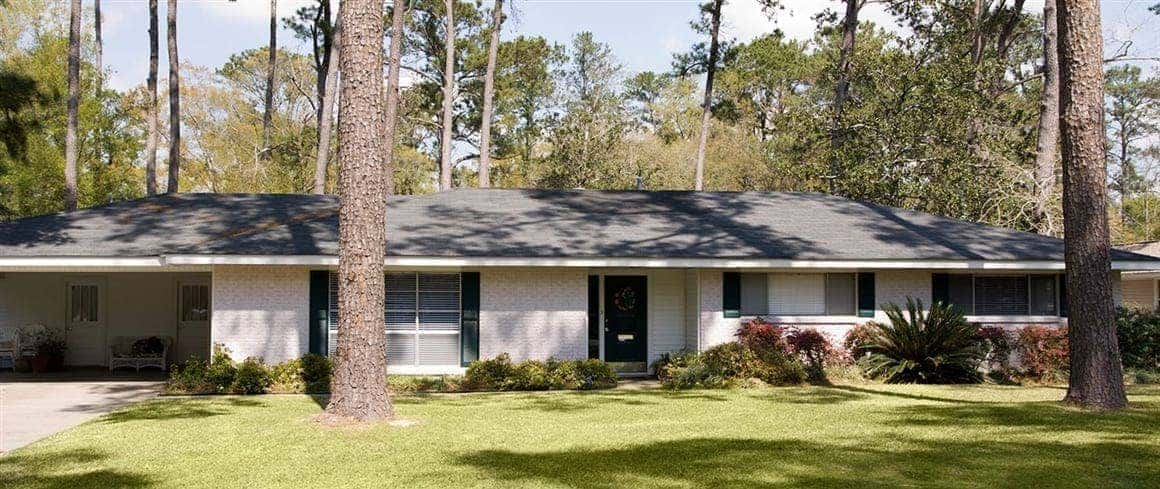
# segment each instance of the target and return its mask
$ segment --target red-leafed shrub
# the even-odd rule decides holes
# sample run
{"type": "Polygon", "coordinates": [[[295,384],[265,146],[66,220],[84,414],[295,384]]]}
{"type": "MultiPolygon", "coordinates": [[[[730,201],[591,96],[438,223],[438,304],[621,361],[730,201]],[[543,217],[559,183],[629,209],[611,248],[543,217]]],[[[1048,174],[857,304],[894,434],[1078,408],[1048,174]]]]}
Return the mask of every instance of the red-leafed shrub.
{"type": "Polygon", "coordinates": [[[789,353],[789,348],[785,336],[785,328],[772,323],[761,317],[744,322],[741,326],[736,335],[738,342],[760,354],[764,352],[772,352],[789,353]]]}
{"type": "Polygon", "coordinates": [[[824,367],[833,354],[834,348],[823,334],[813,329],[807,329],[791,328],[786,337],[790,352],[798,356],[805,364],[811,380],[820,380],[824,378],[824,367]]]}
{"type": "Polygon", "coordinates": [[[1041,326],[1028,326],[1018,330],[1016,345],[1023,375],[1035,378],[1059,377],[1069,369],[1068,352],[1068,340],[1066,328],[1056,328],[1041,326]]]}
{"type": "Polygon", "coordinates": [[[992,326],[983,326],[978,333],[978,338],[984,348],[986,356],[985,361],[989,370],[997,370],[1006,371],[1010,366],[1010,357],[1014,347],[1014,342],[1011,336],[1007,331],[1000,327],[992,326]]]}
{"type": "Polygon", "coordinates": [[[850,330],[846,334],[843,341],[843,346],[845,350],[853,360],[857,360],[869,353],[865,348],[869,342],[876,327],[876,323],[872,321],[865,323],[856,325],[850,330]]]}

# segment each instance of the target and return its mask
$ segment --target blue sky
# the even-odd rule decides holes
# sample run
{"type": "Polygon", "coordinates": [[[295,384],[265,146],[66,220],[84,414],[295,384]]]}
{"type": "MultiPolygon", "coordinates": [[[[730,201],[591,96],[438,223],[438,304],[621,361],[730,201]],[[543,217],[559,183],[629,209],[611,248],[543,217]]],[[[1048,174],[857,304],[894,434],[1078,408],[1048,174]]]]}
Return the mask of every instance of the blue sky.
{"type": "MultiPolygon", "coordinates": [[[[683,49],[698,39],[687,23],[696,16],[699,0],[508,0],[516,9],[516,15],[507,29],[521,34],[540,35],[563,44],[576,32],[590,30],[601,41],[609,44],[630,72],[668,69],[672,52],[683,49]]],[[[244,49],[266,45],[269,0],[179,0],[178,40],[182,62],[211,67],[220,66],[231,54],[244,49]]],[[[145,0],[101,0],[104,18],[105,62],[113,88],[124,89],[143,83],[147,72],[148,39],[147,34],[147,5],[145,0]]],[[[792,37],[808,38],[814,30],[812,15],[825,8],[838,8],[839,2],[823,0],[784,0],[787,8],[771,20],[763,14],[756,0],[730,0],[724,12],[723,29],[727,35],[746,41],[779,27],[792,37]]],[[[1102,5],[1106,45],[1109,52],[1125,41],[1132,41],[1132,51],[1139,56],[1160,56],[1160,18],[1147,11],[1147,7],[1158,0],[1103,0],[1102,5]]],[[[889,17],[877,6],[869,5],[862,17],[885,25],[889,17]]],[[[279,17],[287,15],[310,0],[279,0],[279,17]]],[[[281,45],[307,49],[289,31],[281,30],[279,41],[281,45]]],[[[162,67],[166,63],[164,43],[164,1],[161,2],[162,67]]],[[[1027,10],[1041,10],[1043,0],[1027,0],[1027,10]]]]}

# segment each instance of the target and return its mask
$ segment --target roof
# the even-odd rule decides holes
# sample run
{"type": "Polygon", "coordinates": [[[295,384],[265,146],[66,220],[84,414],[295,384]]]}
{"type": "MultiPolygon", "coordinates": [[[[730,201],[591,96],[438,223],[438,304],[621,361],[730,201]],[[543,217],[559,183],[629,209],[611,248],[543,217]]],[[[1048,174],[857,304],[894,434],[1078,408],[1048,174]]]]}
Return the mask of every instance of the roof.
{"type": "MultiPolygon", "coordinates": [[[[1060,239],[815,193],[463,189],[428,195],[391,197],[388,206],[388,255],[404,257],[473,257],[742,258],[821,260],[1063,260],[1063,244],[1060,239]]],[[[338,199],[334,196],[271,194],[187,194],[150,197],[92,208],[0,223],[0,257],[131,257],[194,254],[223,255],[337,255],[338,199]]],[[[1115,260],[1156,261],[1160,259],[1118,250],[1112,253],[1115,260]]]]}
{"type": "Polygon", "coordinates": [[[1118,249],[1133,253],[1155,257],[1160,257],[1160,241],[1147,241],[1145,242],[1141,242],[1133,243],[1117,246],[1118,249]]]}

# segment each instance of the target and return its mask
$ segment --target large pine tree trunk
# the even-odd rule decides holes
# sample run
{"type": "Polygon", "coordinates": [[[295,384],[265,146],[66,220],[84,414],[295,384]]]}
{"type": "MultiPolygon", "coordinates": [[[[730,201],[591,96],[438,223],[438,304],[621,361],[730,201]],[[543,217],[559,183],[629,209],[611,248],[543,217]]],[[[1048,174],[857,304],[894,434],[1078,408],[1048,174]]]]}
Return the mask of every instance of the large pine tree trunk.
{"type": "Polygon", "coordinates": [[[495,73],[503,16],[502,10],[503,0],[495,0],[492,12],[492,30],[490,39],[484,87],[480,139],[479,180],[479,187],[484,188],[490,187],[491,141],[491,121],[493,108],[494,86],[495,73]]]}
{"type": "Polygon", "coordinates": [[[168,0],[167,9],[167,40],[169,67],[169,77],[168,81],[169,89],[169,131],[168,178],[167,193],[179,193],[179,177],[181,161],[180,147],[181,143],[180,112],[180,70],[177,45],[177,0],[168,0]]]}
{"type": "Polygon", "coordinates": [[[269,48],[264,99],[263,126],[263,146],[261,152],[263,159],[269,159],[271,151],[271,139],[276,62],[277,58],[277,18],[276,14],[277,0],[270,0],[269,35],[268,48],[269,48]]]}
{"type": "Polygon", "coordinates": [[[147,195],[156,195],[158,191],[156,175],[157,157],[157,148],[159,124],[158,117],[158,85],[159,39],[158,0],[149,0],[149,35],[150,43],[149,74],[147,80],[148,102],[146,145],[145,149],[146,163],[145,173],[147,195]]]}
{"type": "Polygon", "coordinates": [[[94,0],[94,16],[95,50],[95,65],[98,77],[97,76],[98,87],[103,80],[103,47],[102,24],[101,0],[94,0]]]}
{"type": "Polygon", "coordinates": [[[1107,203],[1103,92],[1103,68],[1099,5],[1097,0],[1059,0],[1058,20],[1061,110],[1060,120],[1063,163],[1063,196],[1065,255],[1067,271],[1070,359],[1069,386],[1065,402],[1096,409],[1117,409],[1125,407],[1127,402],[1123,382],[1114,318],[1107,203]]]}
{"type": "Polygon", "coordinates": [[[386,247],[386,212],[382,166],[383,76],[383,0],[342,0],[339,9],[339,23],[342,27],[340,61],[339,161],[341,166],[339,177],[339,334],[337,351],[335,355],[331,397],[326,410],[329,415],[363,421],[389,420],[393,413],[386,382],[386,336],[384,328],[384,262],[386,247]]]}
{"type": "Polygon", "coordinates": [[[711,120],[713,84],[718,56],[719,44],[718,38],[719,34],[721,11],[724,0],[712,0],[710,7],[711,22],[710,27],[710,45],[706,69],[706,80],[702,106],[702,114],[695,168],[695,190],[700,191],[704,189],[704,166],[711,120]]]}
{"type": "Polygon", "coordinates": [[[67,123],[65,139],[65,209],[70,210],[77,210],[77,165],[78,153],[79,95],[80,34],[82,10],[80,0],[71,0],[67,71],[68,96],[67,105],[67,123]]]}
{"type": "Polygon", "coordinates": [[[840,155],[840,151],[844,141],[844,133],[842,127],[842,119],[844,106],[849,97],[849,80],[858,24],[858,15],[864,0],[846,0],[846,9],[843,24],[843,34],[837,69],[837,76],[831,126],[831,152],[829,164],[829,183],[830,192],[836,194],[843,171],[840,155]]]}
{"type": "Polygon", "coordinates": [[[336,23],[331,39],[326,76],[325,89],[321,92],[320,111],[318,118],[318,142],[314,180],[314,193],[320,195],[325,193],[329,157],[333,123],[333,108],[335,101],[338,80],[339,50],[339,36],[340,29],[336,23]]]}
{"type": "Polygon", "coordinates": [[[395,0],[392,10],[391,36],[387,90],[384,131],[384,140],[386,144],[384,151],[384,162],[385,190],[387,195],[394,194],[394,187],[393,172],[394,168],[393,151],[395,147],[398,106],[400,102],[400,91],[399,82],[401,74],[401,64],[402,48],[405,37],[405,28],[406,0],[395,0]]]}
{"type": "Polygon", "coordinates": [[[1059,131],[1059,81],[1058,30],[1056,14],[1056,0],[1045,0],[1043,17],[1044,27],[1043,42],[1044,46],[1043,89],[1041,96],[1037,138],[1035,168],[1036,200],[1035,219],[1037,231],[1043,234],[1054,234],[1059,230],[1052,220],[1049,207],[1054,191],[1056,161],[1058,157],[1059,131]]]}
{"type": "Polygon", "coordinates": [[[453,109],[455,94],[454,66],[455,50],[455,34],[454,5],[456,0],[444,0],[446,17],[445,38],[445,59],[443,77],[441,130],[440,147],[441,151],[440,160],[440,183],[439,187],[440,191],[450,190],[452,186],[452,161],[453,109]]]}

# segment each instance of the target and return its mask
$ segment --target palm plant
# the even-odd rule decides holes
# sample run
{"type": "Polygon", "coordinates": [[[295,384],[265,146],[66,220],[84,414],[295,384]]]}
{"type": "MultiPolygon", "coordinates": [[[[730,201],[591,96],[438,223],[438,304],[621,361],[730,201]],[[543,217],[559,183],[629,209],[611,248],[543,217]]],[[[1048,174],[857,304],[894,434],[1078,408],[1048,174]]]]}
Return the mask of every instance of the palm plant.
{"type": "Polygon", "coordinates": [[[978,340],[978,326],[968,323],[957,308],[940,302],[934,303],[928,312],[924,310],[922,302],[908,298],[906,312],[893,303],[883,306],[890,324],[874,324],[864,349],[870,354],[860,361],[868,376],[894,383],[971,383],[981,381],[979,366],[985,357],[985,352],[978,340]]]}

